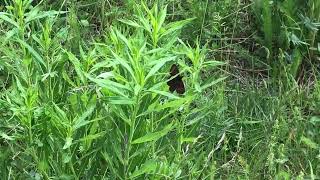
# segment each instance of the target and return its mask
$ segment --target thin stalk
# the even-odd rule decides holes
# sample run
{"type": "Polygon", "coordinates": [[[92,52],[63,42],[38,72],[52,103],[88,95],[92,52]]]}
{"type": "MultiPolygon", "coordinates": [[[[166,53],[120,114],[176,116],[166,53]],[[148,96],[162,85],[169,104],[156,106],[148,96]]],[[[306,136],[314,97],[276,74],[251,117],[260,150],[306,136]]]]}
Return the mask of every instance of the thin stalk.
{"type": "MultiPolygon", "coordinates": [[[[72,161],[70,160],[68,164],[72,172],[74,177],[76,178],[74,179],[80,179],[77,177],[77,173],[75,171],[72,161]]],[[[71,154],[70,148],[68,148],[68,153],[71,154]]]]}
{"type": "Polygon", "coordinates": [[[208,5],[208,0],[206,1],[205,10],[203,16],[203,18],[201,28],[199,40],[201,41],[204,27],[204,25],[206,17],[208,5]]]}
{"type": "Polygon", "coordinates": [[[128,142],[128,146],[126,150],[125,171],[125,179],[126,179],[130,178],[128,176],[129,173],[128,170],[130,169],[129,166],[130,152],[132,148],[132,143],[135,130],[136,123],[136,119],[139,108],[140,97],[140,93],[138,93],[135,105],[134,106],[133,112],[131,118],[131,123],[128,142]]]}
{"type": "Polygon", "coordinates": [[[101,0],[101,24],[100,31],[103,32],[104,30],[105,15],[105,0],[101,0]]]}

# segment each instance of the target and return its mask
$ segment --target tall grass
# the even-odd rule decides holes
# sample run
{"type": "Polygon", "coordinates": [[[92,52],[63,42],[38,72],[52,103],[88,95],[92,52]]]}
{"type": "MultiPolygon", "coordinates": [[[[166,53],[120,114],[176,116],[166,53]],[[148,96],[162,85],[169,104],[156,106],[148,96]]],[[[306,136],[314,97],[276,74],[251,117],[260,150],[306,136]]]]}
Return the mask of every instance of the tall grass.
{"type": "Polygon", "coordinates": [[[280,78],[281,81],[288,81],[284,84],[288,84],[297,79],[303,67],[315,58],[315,42],[317,38],[318,27],[317,23],[319,20],[318,16],[319,12],[319,3],[312,1],[309,2],[296,0],[289,0],[278,2],[263,0],[257,0],[254,4],[254,9],[255,15],[261,25],[261,31],[264,35],[263,38],[262,45],[266,47],[267,53],[267,58],[270,59],[269,65],[273,66],[272,70],[273,70],[272,76],[275,78],[280,78]],[[280,73],[285,70],[285,75],[280,73]],[[308,56],[305,58],[302,56],[308,56]]]}

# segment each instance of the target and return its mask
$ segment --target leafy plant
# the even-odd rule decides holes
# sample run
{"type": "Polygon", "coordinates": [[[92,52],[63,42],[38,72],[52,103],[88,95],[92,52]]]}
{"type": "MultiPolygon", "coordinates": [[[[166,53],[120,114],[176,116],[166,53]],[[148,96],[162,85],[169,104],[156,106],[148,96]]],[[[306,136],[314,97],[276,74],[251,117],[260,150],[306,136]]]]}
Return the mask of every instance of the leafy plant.
{"type": "MultiPolygon", "coordinates": [[[[20,164],[28,174],[20,174],[24,177],[32,176],[47,178],[105,176],[110,178],[133,179],[143,176],[148,177],[179,177],[184,171],[182,166],[176,163],[182,160],[182,148],[189,142],[195,143],[196,137],[188,137],[186,121],[176,113],[188,113],[190,107],[196,96],[196,91],[201,92],[207,88],[223,80],[223,78],[207,83],[201,82],[199,76],[200,70],[209,67],[213,67],[224,64],[216,61],[205,61],[205,51],[201,50],[199,45],[195,50],[178,39],[179,30],[192,19],[169,23],[165,23],[166,9],[155,6],[151,9],[144,4],[135,6],[138,13],[134,20],[120,20],[133,28],[128,27],[124,30],[114,27],[110,29],[105,41],[95,43],[94,47],[87,49],[82,46],[77,50],[76,42],[80,45],[80,33],[77,29],[78,23],[71,8],[69,22],[71,30],[61,28],[55,37],[53,34],[55,18],[61,12],[48,13],[42,25],[38,20],[40,30],[26,39],[25,34],[28,25],[24,25],[26,16],[21,16],[21,23],[24,28],[14,27],[20,29],[21,33],[13,34],[4,46],[19,46],[18,51],[3,51],[8,57],[8,61],[18,61],[14,67],[5,67],[14,71],[10,72],[14,82],[9,93],[4,94],[3,100],[11,115],[11,124],[19,124],[19,131],[4,130],[3,136],[7,140],[6,144],[18,146],[12,150],[7,149],[8,153],[23,152],[18,161],[32,162],[29,167],[25,164],[20,164]],[[170,93],[167,86],[169,67],[173,64],[180,62],[187,80],[190,76],[191,81],[186,81],[188,89],[186,94],[182,96],[170,93]],[[73,43],[69,50],[55,44],[69,32],[74,35],[73,43]],[[171,156],[164,152],[176,149],[176,156],[171,156]],[[191,64],[186,64],[187,59],[191,59],[191,64]]],[[[13,4],[19,9],[24,4],[20,1],[13,4]]],[[[6,166],[10,169],[17,173],[19,168],[12,166],[6,166]]],[[[2,18],[7,20],[10,14],[3,14],[2,18]]]]}

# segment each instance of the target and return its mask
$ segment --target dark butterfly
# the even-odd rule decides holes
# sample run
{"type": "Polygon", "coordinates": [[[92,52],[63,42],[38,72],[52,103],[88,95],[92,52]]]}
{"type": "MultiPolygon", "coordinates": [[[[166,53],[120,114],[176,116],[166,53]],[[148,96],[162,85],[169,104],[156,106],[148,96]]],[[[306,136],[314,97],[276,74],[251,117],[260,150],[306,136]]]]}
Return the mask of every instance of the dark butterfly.
{"type": "Polygon", "coordinates": [[[182,94],[186,91],[185,90],[184,84],[182,80],[182,76],[181,75],[177,75],[179,74],[179,70],[177,65],[175,64],[173,64],[170,69],[170,75],[169,79],[172,79],[168,81],[167,84],[169,87],[170,92],[172,92],[176,91],[177,93],[182,94]]]}

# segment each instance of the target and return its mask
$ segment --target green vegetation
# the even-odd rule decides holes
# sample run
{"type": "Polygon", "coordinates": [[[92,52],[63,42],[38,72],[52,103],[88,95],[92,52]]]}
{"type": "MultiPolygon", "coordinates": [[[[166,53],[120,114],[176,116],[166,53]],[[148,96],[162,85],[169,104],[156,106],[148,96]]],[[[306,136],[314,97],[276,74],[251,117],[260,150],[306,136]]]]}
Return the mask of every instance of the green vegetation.
{"type": "Polygon", "coordinates": [[[54,0],[2,0],[0,5],[0,179],[197,179],[320,179],[320,33],[320,0],[251,0],[218,0],[54,0]],[[185,92],[171,91],[167,83],[182,76],[185,92]],[[179,74],[169,73],[173,64],[179,66],[179,74]]]}

